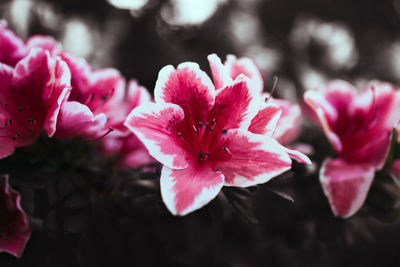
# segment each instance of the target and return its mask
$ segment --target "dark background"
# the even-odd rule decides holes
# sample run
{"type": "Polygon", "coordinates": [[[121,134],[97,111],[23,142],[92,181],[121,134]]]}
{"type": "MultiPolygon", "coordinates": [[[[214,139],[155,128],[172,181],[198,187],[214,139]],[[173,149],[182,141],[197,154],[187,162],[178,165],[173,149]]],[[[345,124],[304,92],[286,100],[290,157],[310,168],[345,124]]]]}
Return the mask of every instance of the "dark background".
{"type": "MultiPolygon", "coordinates": [[[[32,147],[18,149],[14,155],[0,161],[0,172],[9,174],[13,187],[21,192],[25,209],[30,217],[33,233],[22,257],[18,260],[7,254],[0,254],[0,266],[166,266],[399,266],[400,223],[397,215],[399,207],[399,191],[384,173],[378,173],[365,205],[356,215],[346,220],[334,218],[318,182],[318,170],[323,158],[333,154],[321,131],[305,120],[304,129],[299,141],[312,144],[316,151],[311,157],[315,165],[310,168],[295,164],[293,170],[258,188],[243,189],[225,188],[218,198],[202,209],[184,217],[172,217],[161,202],[158,180],[160,166],[154,166],[153,171],[145,173],[139,170],[115,170],[112,161],[101,158],[93,145],[74,140],[59,142],[42,138],[32,147]]],[[[333,78],[345,79],[361,87],[370,79],[378,79],[400,84],[400,0],[366,0],[362,1],[334,0],[256,0],[196,1],[203,3],[203,7],[185,8],[183,13],[190,16],[180,16],[180,1],[150,0],[141,8],[135,10],[119,9],[104,0],[60,0],[54,1],[0,0],[0,17],[6,19],[10,27],[26,40],[31,34],[49,34],[61,42],[66,49],[87,59],[94,68],[115,67],[128,79],[136,79],[152,92],[159,69],[168,64],[176,65],[185,61],[197,62],[210,74],[206,56],[214,51],[222,58],[229,54],[252,57],[261,69],[265,80],[265,91],[270,91],[273,76],[280,78],[275,96],[300,102],[303,92],[333,78]],[[194,21],[200,15],[217,2],[218,6],[206,19],[194,21]]]]}

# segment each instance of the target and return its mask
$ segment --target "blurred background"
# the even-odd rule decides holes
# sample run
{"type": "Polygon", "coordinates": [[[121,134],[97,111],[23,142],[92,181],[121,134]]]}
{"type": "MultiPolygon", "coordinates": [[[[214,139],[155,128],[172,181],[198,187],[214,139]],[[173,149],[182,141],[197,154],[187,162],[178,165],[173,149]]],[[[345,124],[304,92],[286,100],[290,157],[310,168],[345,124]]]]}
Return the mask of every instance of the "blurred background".
{"type": "MultiPolygon", "coordinates": [[[[136,173],[107,171],[94,168],[85,171],[74,169],[63,175],[56,175],[43,182],[46,170],[36,171],[43,180],[30,180],[35,190],[20,184],[25,207],[32,216],[33,234],[24,254],[19,260],[4,254],[0,254],[0,266],[160,266],[299,266],[400,266],[398,246],[400,238],[400,223],[393,207],[399,207],[393,197],[395,189],[387,187],[385,178],[375,184],[364,208],[355,216],[348,220],[335,219],[320,188],[317,175],[318,166],[330,150],[322,134],[306,123],[300,141],[312,144],[317,152],[313,155],[314,169],[296,165],[291,173],[253,190],[226,189],[223,195],[201,210],[183,218],[172,217],[164,208],[159,195],[157,174],[147,180],[136,173]],[[276,192],[276,188],[285,192],[284,197],[276,192]]],[[[274,75],[279,78],[279,84],[274,96],[300,102],[304,90],[314,88],[331,79],[342,78],[361,87],[372,78],[400,84],[400,0],[168,0],[0,0],[0,17],[8,22],[9,27],[25,40],[32,34],[48,34],[58,40],[68,52],[85,58],[94,68],[115,67],[128,79],[135,79],[152,93],[160,69],[165,65],[191,61],[199,63],[202,69],[210,73],[206,56],[216,52],[223,60],[227,54],[250,57],[256,62],[264,77],[266,92],[271,89],[274,75]]]]}

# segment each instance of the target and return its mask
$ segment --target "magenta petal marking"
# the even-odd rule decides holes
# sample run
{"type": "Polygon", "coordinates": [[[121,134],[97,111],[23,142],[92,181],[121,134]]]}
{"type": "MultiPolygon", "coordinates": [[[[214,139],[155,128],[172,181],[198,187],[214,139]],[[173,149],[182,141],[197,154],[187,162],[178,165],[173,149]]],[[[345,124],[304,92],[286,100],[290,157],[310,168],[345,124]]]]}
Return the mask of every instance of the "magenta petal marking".
{"type": "Polygon", "coordinates": [[[224,176],[222,173],[214,171],[209,165],[191,165],[185,169],[176,170],[164,166],[162,170],[160,184],[162,198],[165,204],[172,214],[182,216],[187,214],[202,207],[215,198],[220,191],[224,183],[224,176]]]}
{"type": "Polygon", "coordinates": [[[290,169],[291,165],[291,160],[288,155],[285,148],[274,139],[269,137],[255,134],[239,130],[230,130],[227,137],[229,141],[227,145],[232,156],[230,160],[222,162],[216,164],[216,169],[221,171],[225,176],[225,185],[234,186],[246,187],[264,183],[290,169]]]}
{"type": "Polygon", "coordinates": [[[326,159],[323,164],[320,171],[320,180],[323,190],[329,201],[332,210],[335,215],[344,218],[350,217],[360,209],[365,200],[370,187],[373,180],[375,169],[368,165],[360,165],[350,164],[340,159],[326,159]]]}
{"type": "Polygon", "coordinates": [[[0,221],[0,252],[7,252],[17,257],[21,257],[26,244],[30,237],[31,232],[27,216],[21,206],[21,198],[20,194],[9,187],[8,181],[8,177],[4,176],[0,176],[0,212],[1,216],[0,221]]]}
{"type": "Polygon", "coordinates": [[[227,86],[233,82],[233,80],[230,76],[228,69],[221,63],[221,59],[215,54],[212,54],[207,57],[208,59],[212,74],[214,82],[215,89],[218,90],[223,88],[227,86]]]}
{"type": "Polygon", "coordinates": [[[141,140],[149,151],[150,155],[168,167],[176,169],[182,169],[188,167],[187,156],[188,152],[179,145],[178,138],[173,131],[174,127],[184,119],[184,112],[178,105],[167,103],[147,103],[134,109],[128,116],[124,124],[131,131],[141,140]]]}
{"type": "Polygon", "coordinates": [[[263,103],[262,107],[255,117],[251,120],[251,123],[248,130],[253,133],[258,134],[267,134],[268,136],[272,136],[275,130],[277,124],[280,118],[282,112],[279,106],[275,105],[276,104],[263,103]]]}
{"type": "Polygon", "coordinates": [[[205,72],[201,71],[199,67],[196,63],[187,62],[185,63],[181,63],[176,70],[170,65],[166,66],[160,70],[156,84],[154,93],[156,102],[159,103],[164,103],[162,102],[177,104],[184,110],[185,114],[188,118],[193,118],[194,121],[200,121],[204,120],[207,112],[213,107],[215,98],[215,89],[210,79],[205,72]]]}

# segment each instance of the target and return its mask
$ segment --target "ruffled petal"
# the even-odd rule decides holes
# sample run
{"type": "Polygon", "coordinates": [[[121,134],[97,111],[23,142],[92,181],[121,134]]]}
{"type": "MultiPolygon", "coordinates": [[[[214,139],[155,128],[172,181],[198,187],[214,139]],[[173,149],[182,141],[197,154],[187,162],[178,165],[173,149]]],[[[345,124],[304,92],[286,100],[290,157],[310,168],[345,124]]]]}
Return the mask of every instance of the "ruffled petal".
{"type": "Polygon", "coordinates": [[[280,118],[282,112],[281,108],[277,105],[269,103],[263,103],[262,107],[255,117],[251,120],[251,123],[248,130],[253,133],[271,136],[273,135],[277,124],[280,118]]]}
{"type": "Polygon", "coordinates": [[[329,102],[326,101],[321,93],[314,91],[308,90],[304,95],[304,99],[305,103],[309,105],[314,111],[321,125],[324,132],[334,149],[339,153],[342,149],[342,144],[340,139],[338,135],[333,130],[328,118],[332,121],[336,122],[337,118],[337,113],[333,106],[331,106],[329,102]]]}
{"type": "Polygon", "coordinates": [[[283,144],[287,144],[294,140],[298,136],[300,132],[301,112],[299,105],[283,99],[279,99],[269,98],[268,102],[279,106],[282,111],[281,115],[279,119],[274,132],[273,137],[278,140],[279,143],[283,144]]]}
{"type": "Polygon", "coordinates": [[[365,201],[374,176],[375,169],[368,165],[360,165],[350,164],[340,159],[326,159],[324,162],[320,170],[320,180],[323,190],[329,201],[332,210],[335,215],[344,218],[350,217],[359,210],[365,201]]]}
{"type": "Polygon", "coordinates": [[[28,38],[27,45],[28,50],[29,50],[33,48],[41,48],[50,52],[50,54],[55,55],[61,52],[62,50],[61,46],[55,39],[50,36],[42,35],[35,35],[28,38]]]}
{"type": "Polygon", "coordinates": [[[216,164],[216,169],[222,172],[225,177],[225,185],[234,186],[246,187],[264,183],[290,169],[291,167],[291,160],[287,153],[285,148],[274,139],[267,136],[257,135],[246,131],[236,130],[230,130],[227,134],[228,141],[226,145],[227,149],[227,153],[231,153],[231,159],[220,163],[216,164]]]}
{"type": "Polygon", "coordinates": [[[156,103],[171,103],[179,105],[183,110],[189,127],[200,122],[205,121],[208,111],[213,107],[215,99],[215,89],[210,79],[205,72],[202,71],[196,63],[187,62],[179,65],[176,70],[170,65],[165,67],[160,70],[156,84],[154,93],[156,103]]]}
{"type": "Polygon", "coordinates": [[[56,138],[70,138],[79,135],[91,137],[96,138],[94,137],[100,136],[105,133],[105,125],[108,118],[102,113],[95,116],[94,115],[87,106],[75,101],[67,101],[62,105],[59,117],[56,134],[56,138]]]}
{"type": "Polygon", "coordinates": [[[27,50],[25,46],[24,41],[8,28],[5,21],[0,20],[0,63],[4,63],[11,66],[15,66],[19,60],[20,60],[27,54],[27,50]]]}
{"type": "Polygon", "coordinates": [[[147,103],[136,108],[129,114],[124,124],[131,131],[141,140],[148,150],[151,156],[152,156],[163,164],[174,169],[182,169],[187,167],[188,163],[187,159],[188,155],[187,151],[181,147],[177,136],[172,132],[172,128],[184,119],[184,111],[177,105],[169,103],[147,103]]]}
{"type": "Polygon", "coordinates": [[[221,59],[215,54],[212,54],[207,57],[208,59],[212,74],[215,88],[217,90],[224,88],[229,85],[233,82],[233,80],[230,76],[228,69],[221,63],[221,59]]]}
{"type": "Polygon", "coordinates": [[[210,166],[206,165],[202,166],[191,165],[185,169],[176,170],[164,166],[162,170],[160,184],[162,198],[165,204],[172,214],[182,216],[201,208],[217,196],[224,184],[224,176],[222,173],[214,171],[210,166]]]}
{"type": "Polygon", "coordinates": [[[227,68],[232,79],[234,80],[241,74],[243,74],[251,80],[249,84],[251,89],[256,93],[261,93],[263,90],[263,79],[261,74],[259,70],[254,61],[249,58],[241,58],[237,59],[234,55],[228,55],[225,64],[227,68]]]}
{"type": "Polygon", "coordinates": [[[218,91],[215,101],[215,104],[209,115],[209,120],[215,119],[216,125],[219,129],[219,130],[239,128],[246,129],[250,126],[251,120],[255,117],[261,106],[261,99],[254,95],[254,92],[248,87],[248,78],[242,75],[240,75],[233,84],[218,91]]]}

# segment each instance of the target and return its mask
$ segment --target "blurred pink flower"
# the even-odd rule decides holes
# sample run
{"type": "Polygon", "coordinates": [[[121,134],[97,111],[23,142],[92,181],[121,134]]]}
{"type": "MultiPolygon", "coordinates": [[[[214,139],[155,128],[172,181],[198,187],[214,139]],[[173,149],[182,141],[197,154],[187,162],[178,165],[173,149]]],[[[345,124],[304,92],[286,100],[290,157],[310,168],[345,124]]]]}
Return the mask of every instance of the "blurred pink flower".
{"type": "MultiPolygon", "coordinates": [[[[249,79],[243,75],[239,75],[235,80],[227,86],[216,91],[214,86],[209,77],[194,63],[181,63],[176,70],[170,65],[165,67],[160,71],[155,89],[155,103],[148,103],[135,108],[129,115],[125,124],[145,144],[150,154],[164,165],[161,174],[161,192],[163,200],[169,210],[176,215],[185,215],[203,206],[213,199],[219,192],[223,185],[245,187],[267,182],[267,181],[291,168],[291,161],[286,149],[270,136],[251,133],[248,129],[252,120],[260,110],[261,100],[249,86],[249,79]]],[[[268,124],[269,118],[265,121],[258,126],[273,130],[274,123],[268,124]]]]}
{"type": "Polygon", "coordinates": [[[123,125],[123,123],[131,110],[140,105],[151,101],[151,97],[147,89],[140,85],[135,81],[133,80],[129,82],[126,96],[118,106],[117,110],[121,113],[118,117],[122,119],[113,126],[112,127],[118,130],[104,137],[101,141],[101,150],[103,154],[111,156],[118,156],[121,158],[119,162],[119,167],[124,168],[137,168],[156,161],[149,154],[146,148],[138,138],[123,125]]]}
{"type": "Polygon", "coordinates": [[[18,62],[15,68],[0,63],[0,120],[4,127],[0,129],[1,133],[0,138],[0,159],[13,153],[15,147],[27,146],[35,142],[35,141],[44,129],[51,138],[54,135],[61,104],[65,102],[71,90],[70,81],[70,72],[65,62],[50,56],[48,52],[38,48],[31,50],[27,56],[18,62]]]}
{"type": "Polygon", "coordinates": [[[14,67],[20,59],[21,60],[27,53],[27,49],[25,45],[23,40],[19,37],[11,30],[7,27],[7,23],[3,20],[0,20],[0,62],[8,65],[14,67]]]}
{"type": "Polygon", "coordinates": [[[7,252],[17,257],[21,257],[26,244],[30,237],[31,232],[27,216],[21,206],[21,198],[20,194],[9,187],[7,176],[0,176],[0,215],[1,213],[0,222],[0,252],[7,252]]]}
{"type": "Polygon", "coordinates": [[[337,80],[329,83],[318,91],[310,90],[305,93],[304,98],[305,102],[314,110],[327,137],[338,155],[336,159],[327,158],[323,163],[320,172],[320,182],[335,215],[346,218],[357,212],[365,200],[374,176],[375,171],[381,169],[385,162],[389,149],[392,129],[400,118],[400,92],[390,84],[376,82],[369,84],[363,91],[357,91],[352,85],[342,81],[337,80]]]}

